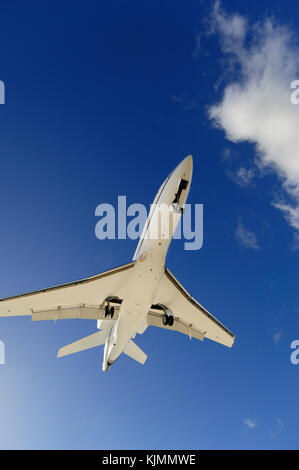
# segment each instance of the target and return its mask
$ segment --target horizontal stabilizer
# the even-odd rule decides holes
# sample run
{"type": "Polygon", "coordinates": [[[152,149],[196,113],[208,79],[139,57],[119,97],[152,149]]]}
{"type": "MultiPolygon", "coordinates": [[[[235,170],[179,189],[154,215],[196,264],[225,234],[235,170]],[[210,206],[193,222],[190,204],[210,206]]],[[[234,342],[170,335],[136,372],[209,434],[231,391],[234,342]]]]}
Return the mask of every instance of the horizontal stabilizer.
{"type": "Polygon", "coordinates": [[[74,342],[59,349],[57,357],[61,357],[75,353],[92,348],[105,344],[107,336],[107,331],[106,329],[92,334],[79,340],[74,342]]]}
{"type": "Polygon", "coordinates": [[[130,340],[125,349],[124,348],[124,353],[141,364],[144,364],[147,358],[147,355],[132,341],[134,340],[130,340]]]}

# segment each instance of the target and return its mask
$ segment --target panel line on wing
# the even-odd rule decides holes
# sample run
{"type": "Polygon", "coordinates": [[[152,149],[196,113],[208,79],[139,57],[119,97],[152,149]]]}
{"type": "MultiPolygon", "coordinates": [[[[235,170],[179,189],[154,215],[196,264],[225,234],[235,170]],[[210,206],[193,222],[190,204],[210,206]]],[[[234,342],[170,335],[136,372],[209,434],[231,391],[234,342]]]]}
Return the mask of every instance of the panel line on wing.
{"type": "Polygon", "coordinates": [[[189,294],[186,290],[179,282],[170,271],[166,268],[165,269],[165,273],[167,277],[175,286],[185,297],[186,299],[211,320],[221,328],[233,338],[235,338],[235,335],[230,331],[218,320],[210,313],[200,304],[192,297],[189,294]]]}
{"type": "Polygon", "coordinates": [[[112,269],[108,271],[79,280],[50,287],[28,292],[7,297],[4,298],[0,298],[0,302],[3,302],[12,300],[27,296],[32,295],[43,293],[64,288],[71,287],[77,285],[83,284],[103,278],[132,268],[136,262],[132,262],[125,265],[112,269]]]}

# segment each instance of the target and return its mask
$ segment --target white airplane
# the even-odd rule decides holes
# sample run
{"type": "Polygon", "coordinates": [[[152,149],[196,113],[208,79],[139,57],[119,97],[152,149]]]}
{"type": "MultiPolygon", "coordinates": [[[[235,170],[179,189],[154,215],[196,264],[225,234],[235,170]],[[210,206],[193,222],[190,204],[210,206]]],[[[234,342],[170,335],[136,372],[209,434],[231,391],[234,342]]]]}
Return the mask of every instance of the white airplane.
{"type": "Polygon", "coordinates": [[[5,317],[29,315],[33,320],[88,319],[96,320],[99,331],[61,348],[56,356],[61,357],[105,344],[103,359],[102,370],[106,372],[123,352],[143,365],[148,357],[133,341],[137,333],[143,334],[149,325],[177,331],[200,340],[207,338],[229,347],[233,345],[235,337],[229,330],[189,295],[185,289],[165,266],[165,259],[170,242],[184,209],[191,183],[193,163],[191,154],[183,160],[172,172],[161,186],[152,205],[132,261],[127,264],[85,279],[11,297],[0,299],[0,317],[5,317]]]}

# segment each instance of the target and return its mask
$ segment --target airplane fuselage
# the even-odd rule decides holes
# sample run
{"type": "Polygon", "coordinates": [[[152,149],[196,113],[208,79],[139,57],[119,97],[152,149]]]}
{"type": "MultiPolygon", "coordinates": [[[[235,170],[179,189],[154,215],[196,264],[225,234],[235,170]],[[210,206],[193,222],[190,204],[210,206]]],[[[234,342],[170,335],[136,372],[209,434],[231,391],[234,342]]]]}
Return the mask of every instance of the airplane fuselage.
{"type": "MultiPolygon", "coordinates": [[[[206,338],[231,348],[236,337],[223,324],[190,295],[184,287],[165,266],[165,260],[169,246],[184,210],[192,179],[192,157],[188,156],[180,163],[162,184],[152,204],[132,261],[116,268],[80,280],[0,299],[0,317],[29,316],[34,321],[73,319],[82,319],[97,320],[98,331],[59,348],[57,354],[59,358],[104,345],[103,371],[107,371],[123,352],[140,364],[144,364],[148,356],[133,340],[137,333],[142,335],[149,326],[175,331],[202,341],[206,338]]],[[[181,235],[179,230],[176,235],[181,235]]]]}
{"type": "Polygon", "coordinates": [[[106,323],[106,327],[110,328],[105,346],[102,370],[107,371],[124,350],[131,338],[134,338],[137,332],[143,332],[147,327],[147,314],[155,300],[156,293],[164,270],[165,258],[174,233],[183,211],[190,187],[192,175],[192,157],[188,156],[180,163],[162,184],[154,200],[133,258],[135,265],[131,271],[126,295],[122,301],[119,312],[118,320],[106,323]]]}

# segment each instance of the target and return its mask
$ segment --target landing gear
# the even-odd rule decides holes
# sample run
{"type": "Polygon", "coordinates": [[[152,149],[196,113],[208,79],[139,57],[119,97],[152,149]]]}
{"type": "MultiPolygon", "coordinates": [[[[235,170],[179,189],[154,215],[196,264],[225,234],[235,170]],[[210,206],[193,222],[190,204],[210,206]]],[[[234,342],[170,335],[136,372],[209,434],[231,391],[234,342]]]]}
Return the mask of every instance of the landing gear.
{"type": "Polygon", "coordinates": [[[103,316],[106,319],[110,318],[111,319],[114,317],[115,311],[118,312],[120,304],[122,303],[122,299],[120,299],[116,296],[108,296],[103,302],[101,305],[101,309],[104,309],[103,316]],[[110,303],[116,304],[116,306],[112,306],[110,303]]]}
{"type": "Polygon", "coordinates": [[[173,315],[165,314],[163,316],[163,325],[166,326],[173,326],[174,322],[174,318],[173,315]]]}
{"type": "Polygon", "coordinates": [[[184,214],[184,208],[178,204],[176,203],[172,203],[173,208],[174,210],[182,215],[184,214]]]}
{"type": "Polygon", "coordinates": [[[104,318],[108,318],[110,317],[112,319],[114,315],[114,306],[112,306],[106,305],[104,311],[104,318]]]}

